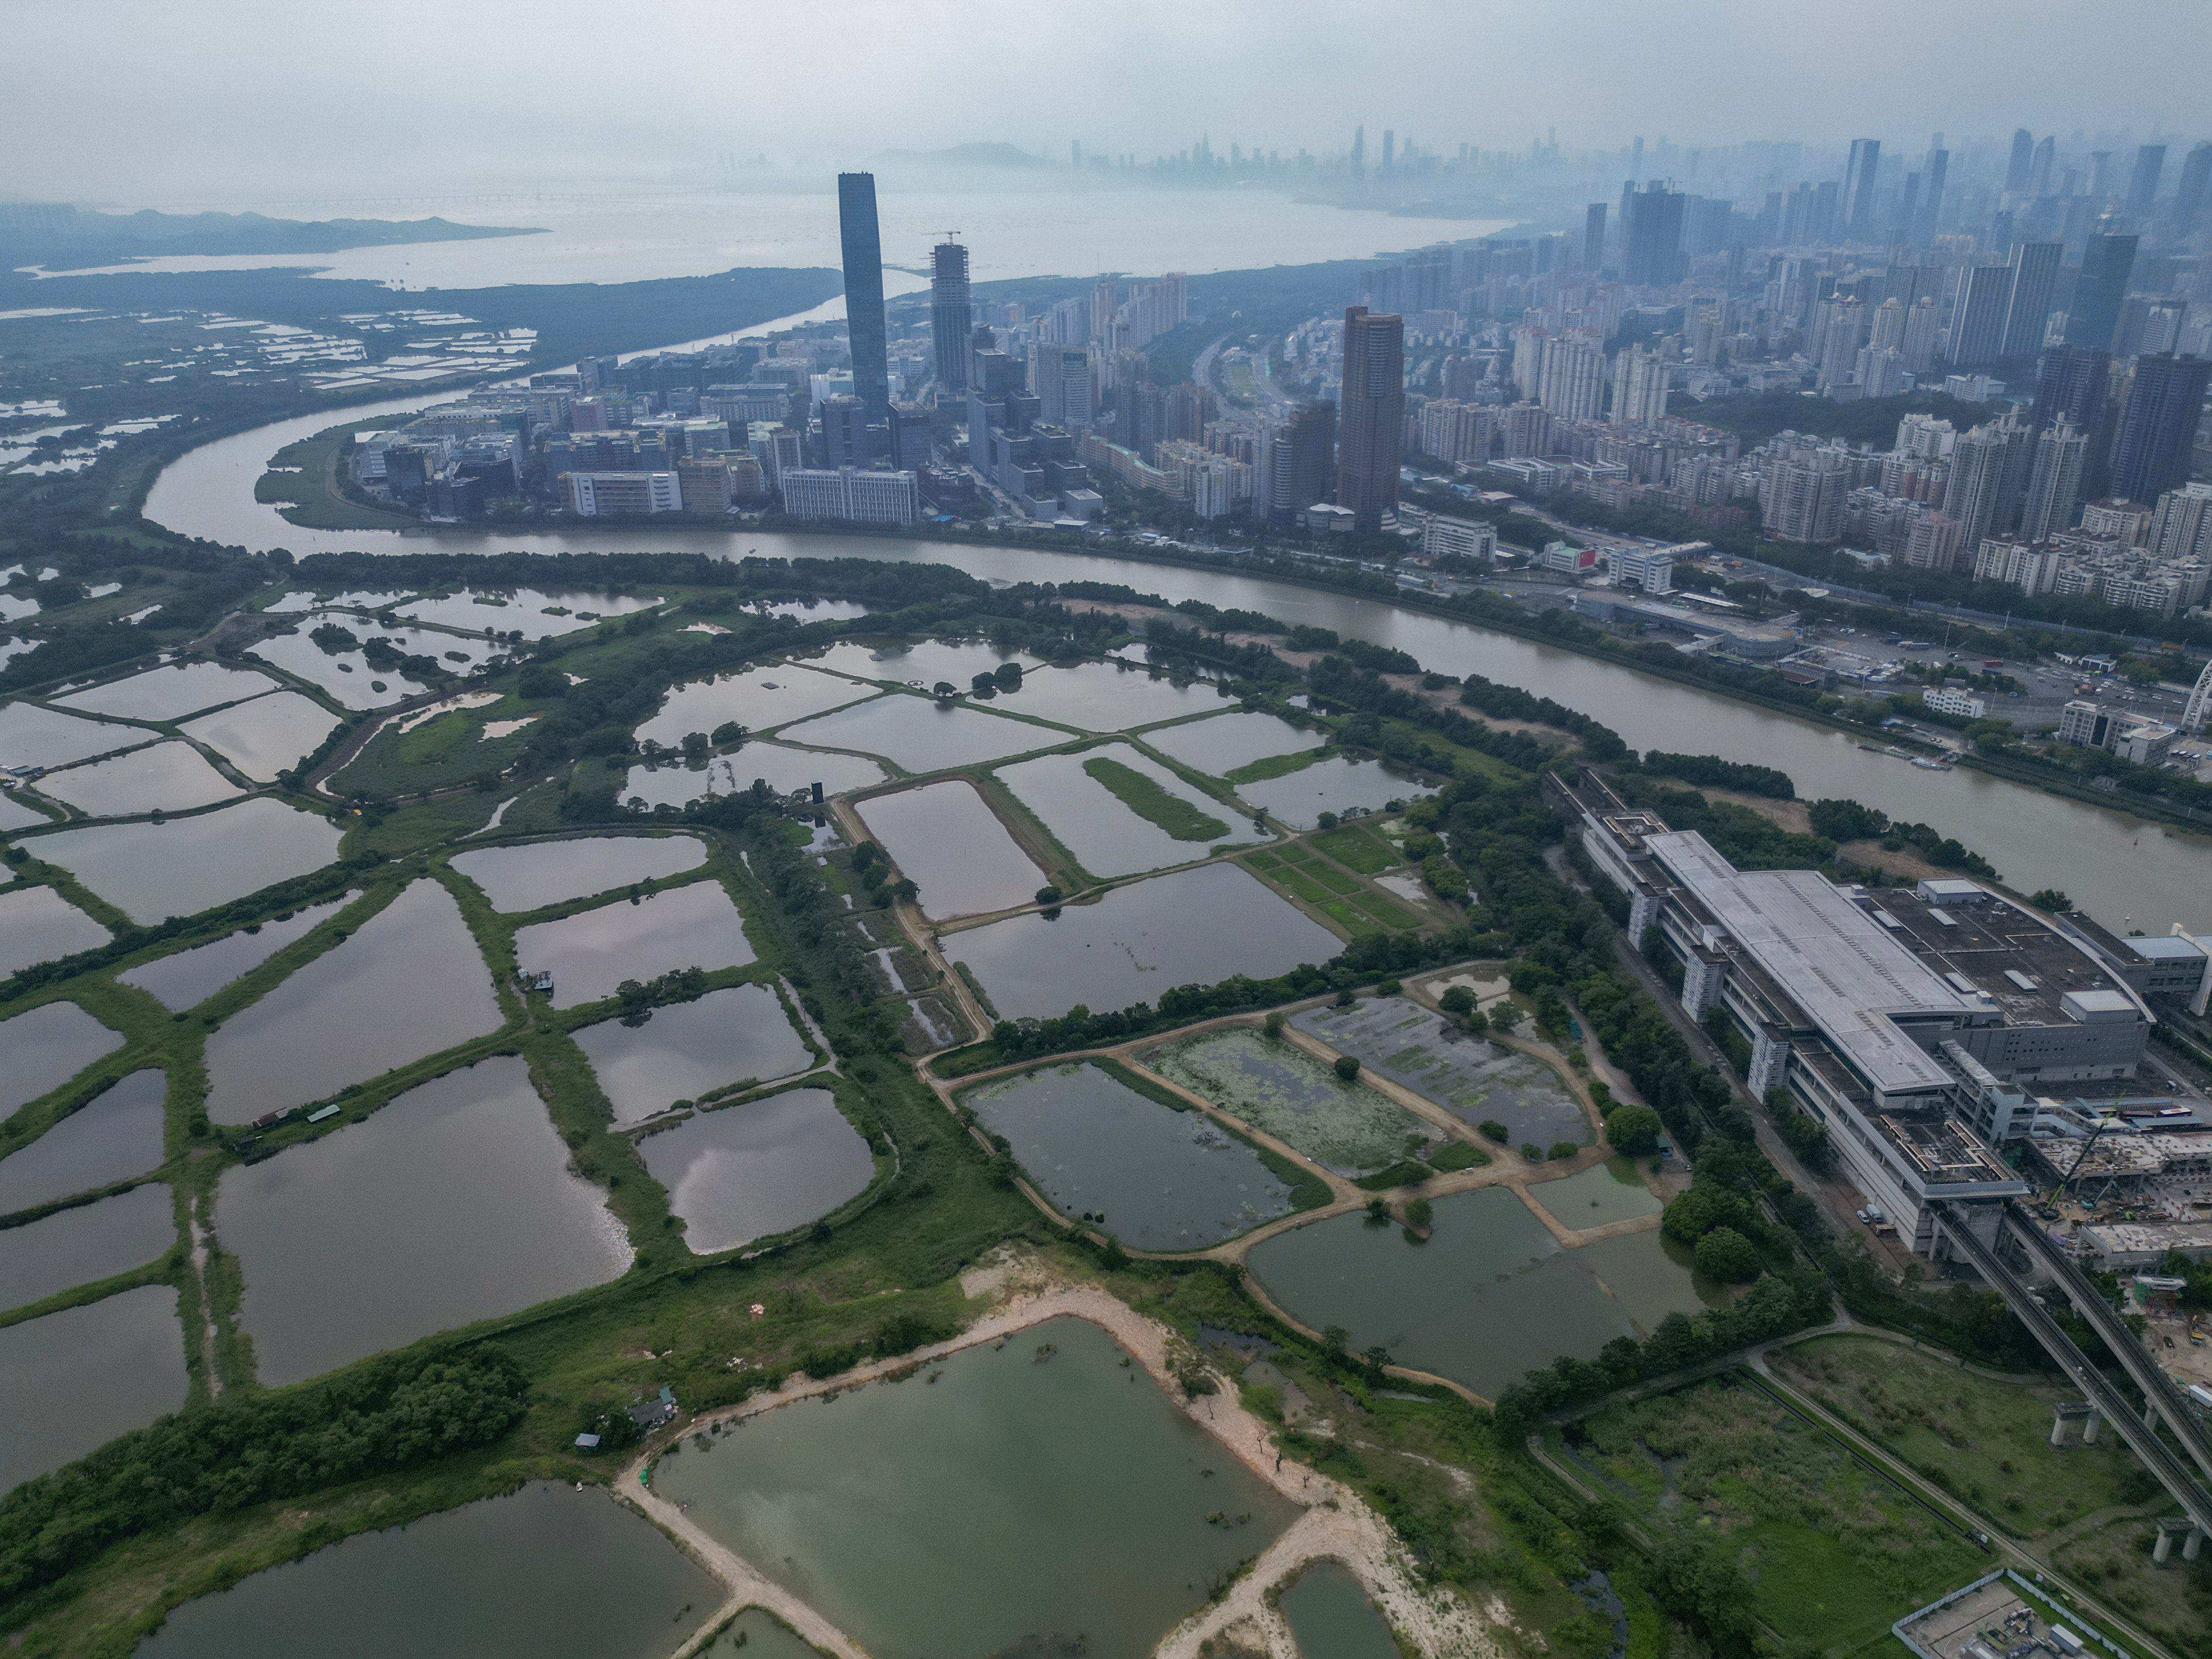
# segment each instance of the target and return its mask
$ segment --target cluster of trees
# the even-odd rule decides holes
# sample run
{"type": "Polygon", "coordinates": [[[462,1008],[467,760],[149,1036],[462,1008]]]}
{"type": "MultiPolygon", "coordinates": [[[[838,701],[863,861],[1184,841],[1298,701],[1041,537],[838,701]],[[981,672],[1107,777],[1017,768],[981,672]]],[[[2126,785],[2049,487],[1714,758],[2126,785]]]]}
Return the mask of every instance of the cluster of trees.
{"type": "Polygon", "coordinates": [[[525,1415],[526,1381],[519,1365],[495,1347],[440,1347],[368,1360],[325,1381],[283,1390],[231,1392],[210,1405],[125,1435],[60,1471],[34,1478],[0,1498],[0,1600],[11,1599],[55,1580],[115,1542],[203,1516],[235,1512],[253,1504],[432,1462],[499,1439],[525,1415]]]}
{"type": "Polygon", "coordinates": [[[1389,757],[1446,772],[1454,769],[1448,757],[1431,748],[1425,763],[1419,741],[1407,741],[1394,750],[1379,722],[1394,719],[1434,732],[1448,742],[1488,755],[1525,770],[1537,770],[1555,757],[1556,748],[1523,732],[1501,731],[1449,709],[1439,709],[1419,695],[1393,687],[1377,672],[1357,665],[1344,656],[1332,653],[1314,662],[1306,677],[1315,702],[1370,717],[1364,725],[1357,718],[1344,729],[1345,740],[1376,749],[1389,757]]]}
{"type": "Polygon", "coordinates": [[[1498,683],[1480,675],[1468,675],[1462,683],[1460,702],[1497,718],[1522,720],[1547,725],[1572,733],[1592,759],[1608,760],[1623,757],[1629,752],[1624,739],[1601,723],[1547,696],[1535,695],[1519,687],[1498,683]]]}
{"type": "Polygon", "coordinates": [[[1774,768],[1747,763],[1729,761],[1713,755],[1680,754],[1652,749],[1643,756],[1639,763],[1643,769],[1703,787],[1723,788],[1786,801],[1796,798],[1794,782],[1787,773],[1774,768]]]}

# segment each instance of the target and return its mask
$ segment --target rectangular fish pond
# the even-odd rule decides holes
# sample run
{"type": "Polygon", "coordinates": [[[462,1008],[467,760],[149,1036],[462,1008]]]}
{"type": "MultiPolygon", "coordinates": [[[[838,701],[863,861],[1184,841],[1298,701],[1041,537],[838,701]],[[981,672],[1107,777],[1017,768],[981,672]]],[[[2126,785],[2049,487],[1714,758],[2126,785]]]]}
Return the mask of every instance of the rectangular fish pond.
{"type": "Polygon", "coordinates": [[[88,887],[142,925],[151,926],[174,915],[189,915],[322,867],[337,858],[343,832],[330,818],[263,796],[182,818],[76,828],[39,836],[32,849],[38,857],[68,870],[88,887]]]}
{"type": "Polygon", "coordinates": [[[904,1381],[785,1406],[653,1468],[655,1490],[688,1508],[692,1521],[815,1607],[878,1659],[941,1659],[945,1655],[1056,1654],[1079,1640],[1091,1659],[1145,1659],[1164,1634],[1285,1529],[1298,1512],[1171,1403],[1103,1330],[1065,1316],[949,1357],[904,1381]]]}
{"type": "Polygon", "coordinates": [[[889,854],[902,875],[917,884],[919,904],[927,916],[941,920],[1025,905],[1045,883],[1045,872],[1031,861],[971,783],[955,779],[868,799],[855,809],[870,832],[889,854]]]}
{"type": "Polygon", "coordinates": [[[646,1135],[637,1147],[647,1170],[669,1194],[671,1209],[684,1222],[687,1247],[700,1255],[722,1251],[811,1222],[864,1192],[874,1174],[874,1158],[858,1132],[842,1116],[828,1089],[793,1089],[776,1095],[693,1115],[674,1127],[646,1135]]]}
{"type": "Polygon", "coordinates": [[[1589,1360],[1616,1337],[1648,1334],[1671,1312],[1693,1314],[1725,1298],[1725,1291],[1695,1279],[1685,1249],[1653,1230],[1565,1250],[1511,1189],[1488,1188],[1437,1198],[1431,1235],[1424,1242],[1409,1242],[1400,1227],[1372,1225],[1362,1214],[1338,1216],[1279,1234],[1253,1247],[1247,1265],[1263,1287],[1294,1318],[1315,1330],[1338,1324],[1350,1332],[1354,1351],[1380,1345],[1399,1364],[1448,1376],[1492,1401],[1524,1374],[1566,1353],[1589,1360]]]}
{"type": "Polygon", "coordinates": [[[1263,1155],[1195,1109],[1165,1105],[1096,1063],[1051,1066],[982,1085],[962,1097],[988,1131],[1006,1138],[1029,1179],[1068,1217],[1096,1219],[1124,1244],[1147,1251],[1200,1250],[1246,1232],[1294,1207],[1292,1176],[1310,1180],[1293,1169],[1278,1174],[1263,1155]]]}
{"type": "Polygon", "coordinates": [[[155,959],[117,975],[118,981],[149,994],[173,1012],[196,1006],[327,921],[359,895],[352,893],[255,925],[206,944],[155,959]]]}
{"type": "Polygon", "coordinates": [[[1329,1066],[1285,1041],[1272,1040],[1252,1028],[1233,1028],[1170,1042],[1145,1054],[1146,1066],[1339,1174],[1353,1176],[1387,1168],[1442,1133],[1373,1087],[1339,1078],[1329,1066]]]}
{"type": "Polygon", "coordinates": [[[1111,878],[1191,862],[1206,856],[1211,847],[1261,840],[1245,814],[1207,795],[1126,743],[1113,743],[1077,754],[1051,754],[1000,769],[999,780],[1093,876],[1111,878]]]}
{"type": "Polygon", "coordinates": [[[438,1331],[509,1312],[619,1277],[629,1267],[631,1247],[598,1188],[575,1173],[521,1058],[489,1060],[406,1091],[362,1121],[220,1176],[216,1231],[242,1270],[241,1325],[253,1341],[259,1381],[272,1385],[292,1382],[438,1331]]]}
{"type": "Polygon", "coordinates": [[[1441,1015],[1401,997],[1364,997],[1351,1007],[1322,1006],[1295,1014],[1291,1024],[1378,1073],[1440,1105],[1472,1127],[1491,1120],[1506,1126],[1509,1145],[1534,1144],[1546,1148],[1564,1141],[1587,1146],[1595,1134],[1584,1108],[1558,1073],[1542,1060],[1467,1032],[1441,1015]]]}
{"type": "Polygon", "coordinates": [[[597,1489],[537,1481],[508,1496],[486,1499],[385,1531],[356,1534],[295,1561],[252,1575],[228,1589],[185,1604],[136,1650],[136,1659],[295,1659],[309,1631],[315,1659],[663,1659],[708,1620],[724,1597],[720,1587],[644,1519],[597,1489]]]}
{"type": "Polygon", "coordinates": [[[747,965],[756,959],[738,910],[718,881],[706,879],[629,902],[619,902],[518,930],[513,941],[518,966],[526,973],[551,972],[555,977],[553,1005],[565,1009],[613,997],[624,980],[648,981],[664,973],[691,966],[711,971],[747,965]]]}
{"type": "Polygon", "coordinates": [[[1095,902],[1069,905],[1054,917],[1040,914],[1012,917],[943,937],[940,946],[948,959],[969,965],[1001,1018],[1057,1017],[1079,1003],[1095,1010],[1123,1008],[1182,985],[1214,983],[1237,974],[1268,977],[1334,958],[1344,948],[1337,937],[1232,864],[1213,863],[1115,888],[1095,902]]]}
{"type": "Polygon", "coordinates": [[[744,985],[715,990],[694,1000],[655,1006],[636,1024],[618,1018],[582,1027],[571,1035],[587,1056],[619,1126],[631,1124],[715,1090],[745,1082],[765,1082],[806,1070],[814,1064],[814,1055],[787,1016],[775,991],[763,985],[744,985]]]}
{"type": "Polygon", "coordinates": [[[699,866],[707,858],[707,848],[691,836],[589,836],[478,848],[456,854],[451,866],[482,890],[495,910],[509,914],[524,913],[652,880],[659,881],[699,866]]]}
{"type": "Polygon", "coordinates": [[[272,1110],[311,1102],[438,1051],[498,1030],[503,1020],[489,973],[455,899],[434,879],[421,878],[343,939],[228,1019],[206,1039],[207,1111],[216,1123],[242,1124],[272,1110]]]}
{"type": "Polygon", "coordinates": [[[189,1382],[174,1288],[151,1285],[0,1328],[0,1419],[15,1426],[0,1438],[0,1492],[73,1461],[119,1435],[145,1425],[185,1404],[189,1382]],[[37,1425],[37,1432],[22,1431],[24,1425],[37,1425]]]}
{"type": "Polygon", "coordinates": [[[1073,741],[1068,732],[985,713],[965,702],[940,703],[927,696],[894,694],[792,726],[779,734],[787,742],[880,757],[910,774],[921,775],[1002,759],[1073,741]]]}

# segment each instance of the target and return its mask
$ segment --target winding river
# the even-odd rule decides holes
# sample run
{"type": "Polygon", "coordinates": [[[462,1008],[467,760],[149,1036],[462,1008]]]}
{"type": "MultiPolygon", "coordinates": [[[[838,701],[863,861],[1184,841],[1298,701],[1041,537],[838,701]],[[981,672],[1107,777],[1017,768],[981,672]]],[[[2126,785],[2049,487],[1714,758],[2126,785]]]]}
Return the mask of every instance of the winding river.
{"type": "Polygon", "coordinates": [[[1170,598],[1248,608],[1406,650],[1434,671],[1482,675],[1534,690],[1604,720],[1635,747],[1717,754],[1786,770],[1803,797],[1849,796],[1904,819],[1924,821],[1984,854],[2020,891],[2057,886],[2109,926],[2163,934],[2174,921],[2212,932],[2212,840],[1967,770],[1935,772],[1859,748],[1856,737],[1575,653],[1389,604],[1244,576],[1073,553],[835,534],[797,536],[700,527],[579,529],[524,535],[452,528],[417,532],[316,531],[293,526],[254,497],[254,483],[277,449],[334,423],[423,407],[421,395],[278,422],[200,447],[164,469],[150,491],[144,514],[179,532],[258,549],[284,546],[299,554],[349,550],[457,552],[659,550],[704,551],[719,556],[851,556],[945,563],[992,581],[1089,580],[1124,583],[1170,598]]]}

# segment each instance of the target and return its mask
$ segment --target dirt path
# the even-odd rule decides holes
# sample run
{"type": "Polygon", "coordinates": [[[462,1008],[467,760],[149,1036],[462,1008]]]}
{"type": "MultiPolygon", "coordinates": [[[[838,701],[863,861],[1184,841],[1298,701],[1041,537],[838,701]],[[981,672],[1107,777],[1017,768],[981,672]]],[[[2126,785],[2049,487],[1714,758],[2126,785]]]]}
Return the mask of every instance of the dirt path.
{"type": "MultiPolygon", "coordinates": [[[[1286,1627],[1266,1604],[1266,1592],[1318,1557],[1338,1559],[1357,1575],[1391,1621],[1429,1659],[1493,1659],[1498,1650],[1478,1613],[1447,1592],[1424,1589],[1386,1523],[1352,1492],[1277,1451],[1271,1430],[1225,1389],[1185,1400],[1170,1363],[1170,1331],[1097,1287],[1052,1283],[1034,1263],[1005,1252],[998,1260],[963,1275],[963,1290],[972,1297],[1004,1296],[1002,1305],[948,1341],[860,1367],[824,1382],[800,1376],[771,1393],[686,1421],[678,1436],[757,1416],[802,1400],[849,1390],[982,1344],[1000,1341],[1053,1318],[1077,1317],[1099,1326],[1141,1364],[1169,1398],[1266,1484],[1306,1510],[1219,1601],[1191,1616],[1155,1650],[1162,1659],[1195,1659],[1200,1642],[1231,1627],[1257,1626],[1269,1651],[1294,1659],[1286,1627]]],[[[725,1603],[672,1659],[691,1659],[738,1611],[756,1607],[767,1610],[836,1659],[867,1659],[866,1651],[811,1605],[768,1577],[652,1489],[648,1478],[664,1436],[618,1475],[614,1492],[668,1534],[726,1588],[725,1603]]]]}

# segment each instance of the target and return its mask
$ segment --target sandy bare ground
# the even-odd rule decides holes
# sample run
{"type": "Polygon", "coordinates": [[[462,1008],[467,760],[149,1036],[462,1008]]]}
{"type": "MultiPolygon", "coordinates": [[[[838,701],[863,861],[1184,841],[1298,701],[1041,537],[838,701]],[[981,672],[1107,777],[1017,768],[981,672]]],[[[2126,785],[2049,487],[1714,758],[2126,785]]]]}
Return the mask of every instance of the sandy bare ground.
{"type": "MultiPolygon", "coordinates": [[[[1269,1426],[1245,1409],[1230,1389],[1186,1401],[1170,1366],[1170,1328],[1143,1316],[1099,1288],[1054,1282],[1042,1264],[1010,1250],[963,1276],[963,1291],[972,1299],[995,1298],[998,1307],[949,1341],[857,1368],[826,1382],[800,1377],[769,1394],[686,1421],[677,1432],[688,1435],[830,1392],[848,1390],[981,1344],[999,1341],[1050,1319],[1071,1316],[1099,1325],[1144,1367],[1170,1399],[1261,1480],[1306,1510],[1219,1601],[1191,1616],[1156,1650],[1163,1659],[1194,1659],[1200,1642],[1232,1626],[1250,1626],[1271,1654],[1295,1656],[1286,1626],[1266,1604],[1264,1593],[1316,1558],[1334,1557],[1358,1576],[1392,1623],[1428,1659],[1497,1654],[1482,1617],[1449,1593],[1423,1589],[1385,1522],[1352,1492],[1276,1450],[1269,1426]]],[[[620,1474],[614,1491],[672,1537],[724,1586],[726,1602],[671,1659],[691,1659],[738,1611],[763,1607],[836,1659],[867,1659],[866,1650],[811,1607],[714,1539],[647,1484],[663,1436],[620,1474]]]]}

